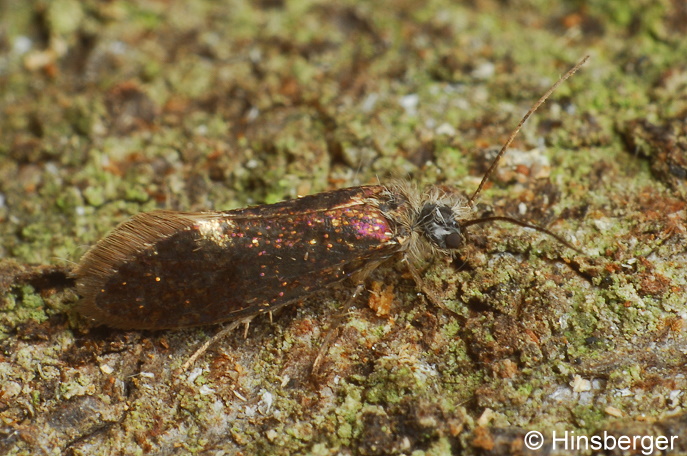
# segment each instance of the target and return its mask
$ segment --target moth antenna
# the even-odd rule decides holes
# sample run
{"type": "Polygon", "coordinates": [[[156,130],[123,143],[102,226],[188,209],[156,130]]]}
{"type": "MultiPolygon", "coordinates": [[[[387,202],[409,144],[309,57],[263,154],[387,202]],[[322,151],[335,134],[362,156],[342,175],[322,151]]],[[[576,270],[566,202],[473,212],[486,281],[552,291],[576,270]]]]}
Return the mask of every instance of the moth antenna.
{"type": "Polygon", "coordinates": [[[589,59],[589,54],[583,58],[545,92],[533,106],[529,110],[524,116],[517,126],[510,135],[508,139],[502,147],[484,175],[478,187],[468,201],[468,206],[472,209],[475,200],[494,171],[497,167],[501,159],[524,124],[528,119],[549,97],[558,87],[559,85],[570,77],[589,59]]]}
{"type": "Polygon", "coordinates": [[[517,225],[525,228],[529,228],[545,234],[553,238],[568,248],[575,251],[580,254],[584,255],[584,252],[575,247],[564,239],[556,234],[544,228],[515,219],[503,216],[490,216],[466,221],[461,224],[462,227],[466,227],[472,225],[487,223],[497,221],[505,222],[517,225]]]}

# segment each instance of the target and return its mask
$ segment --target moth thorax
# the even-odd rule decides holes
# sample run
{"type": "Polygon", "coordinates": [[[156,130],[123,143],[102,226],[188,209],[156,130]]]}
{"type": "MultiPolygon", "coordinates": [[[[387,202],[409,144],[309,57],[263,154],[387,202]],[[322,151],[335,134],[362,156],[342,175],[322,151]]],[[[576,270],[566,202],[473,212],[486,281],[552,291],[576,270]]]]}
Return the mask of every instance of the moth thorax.
{"type": "Polygon", "coordinates": [[[419,215],[417,225],[425,236],[438,248],[446,250],[453,250],[461,248],[465,242],[465,238],[460,225],[456,220],[456,215],[451,207],[444,205],[440,205],[428,203],[423,206],[419,215]]]}

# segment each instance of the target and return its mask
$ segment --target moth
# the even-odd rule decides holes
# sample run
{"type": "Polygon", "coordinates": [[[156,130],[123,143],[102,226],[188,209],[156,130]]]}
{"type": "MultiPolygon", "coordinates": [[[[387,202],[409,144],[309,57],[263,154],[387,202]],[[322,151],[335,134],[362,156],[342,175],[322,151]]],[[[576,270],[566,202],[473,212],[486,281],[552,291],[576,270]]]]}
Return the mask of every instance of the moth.
{"type": "Polygon", "coordinates": [[[427,255],[454,255],[467,243],[467,228],[472,225],[498,221],[508,222],[549,234],[568,247],[576,249],[564,240],[543,228],[506,217],[469,218],[476,198],[524,123],[558,86],[585,64],[586,56],[553,85],[525,115],[495,158],[472,197],[468,199],[435,186],[422,190],[404,182],[339,189],[274,204],[227,211],[193,212],[155,211],[136,215],[118,226],[84,255],[76,269],[77,291],[81,295],[80,312],[96,323],[123,329],[170,329],[248,320],[259,314],[273,311],[347,279],[360,280],[380,265],[393,259],[404,259],[417,283],[422,283],[416,265],[427,255]]]}

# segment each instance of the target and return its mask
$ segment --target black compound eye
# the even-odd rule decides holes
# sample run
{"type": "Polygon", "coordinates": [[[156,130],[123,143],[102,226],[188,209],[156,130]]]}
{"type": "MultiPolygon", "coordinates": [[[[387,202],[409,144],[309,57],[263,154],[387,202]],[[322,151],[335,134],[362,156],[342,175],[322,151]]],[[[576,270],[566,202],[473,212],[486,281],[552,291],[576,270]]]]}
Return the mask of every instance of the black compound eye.
{"type": "Polygon", "coordinates": [[[447,249],[458,249],[462,247],[463,243],[463,236],[458,232],[452,232],[443,239],[447,249]]]}
{"type": "Polygon", "coordinates": [[[456,222],[454,213],[449,206],[438,206],[434,204],[426,204],[420,213],[419,224],[424,234],[437,248],[453,250],[461,248],[464,243],[464,237],[462,234],[460,225],[456,222]]]}

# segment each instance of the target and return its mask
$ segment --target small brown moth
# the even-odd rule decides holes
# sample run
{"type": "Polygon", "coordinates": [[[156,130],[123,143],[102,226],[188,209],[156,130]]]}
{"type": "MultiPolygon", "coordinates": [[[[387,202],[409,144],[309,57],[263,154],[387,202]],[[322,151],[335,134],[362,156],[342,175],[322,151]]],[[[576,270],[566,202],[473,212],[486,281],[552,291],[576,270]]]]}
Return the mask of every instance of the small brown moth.
{"type": "Polygon", "coordinates": [[[465,245],[467,228],[471,225],[502,221],[537,230],[553,237],[567,247],[577,250],[563,239],[543,228],[510,218],[497,216],[472,219],[468,218],[477,197],[525,122],[559,85],[586,63],[586,56],[556,82],[527,112],[501,149],[471,197],[467,199],[438,187],[431,187],[422,191],[407,183],[354,187],[321,193],[275,204],[221,212],[175,212],[162,210],[139,214],[118,226],[84,255],[76,271],[78,292],[82,297],[80,311],[96,323],[124,329],[170,329],[248,320],[257,315],[275,310],[349,278],[359,281],[375,268],[391,259],[404,259],[419,286],[423,283],[415,265],[428,254],[453,255],[465,245]]]}

